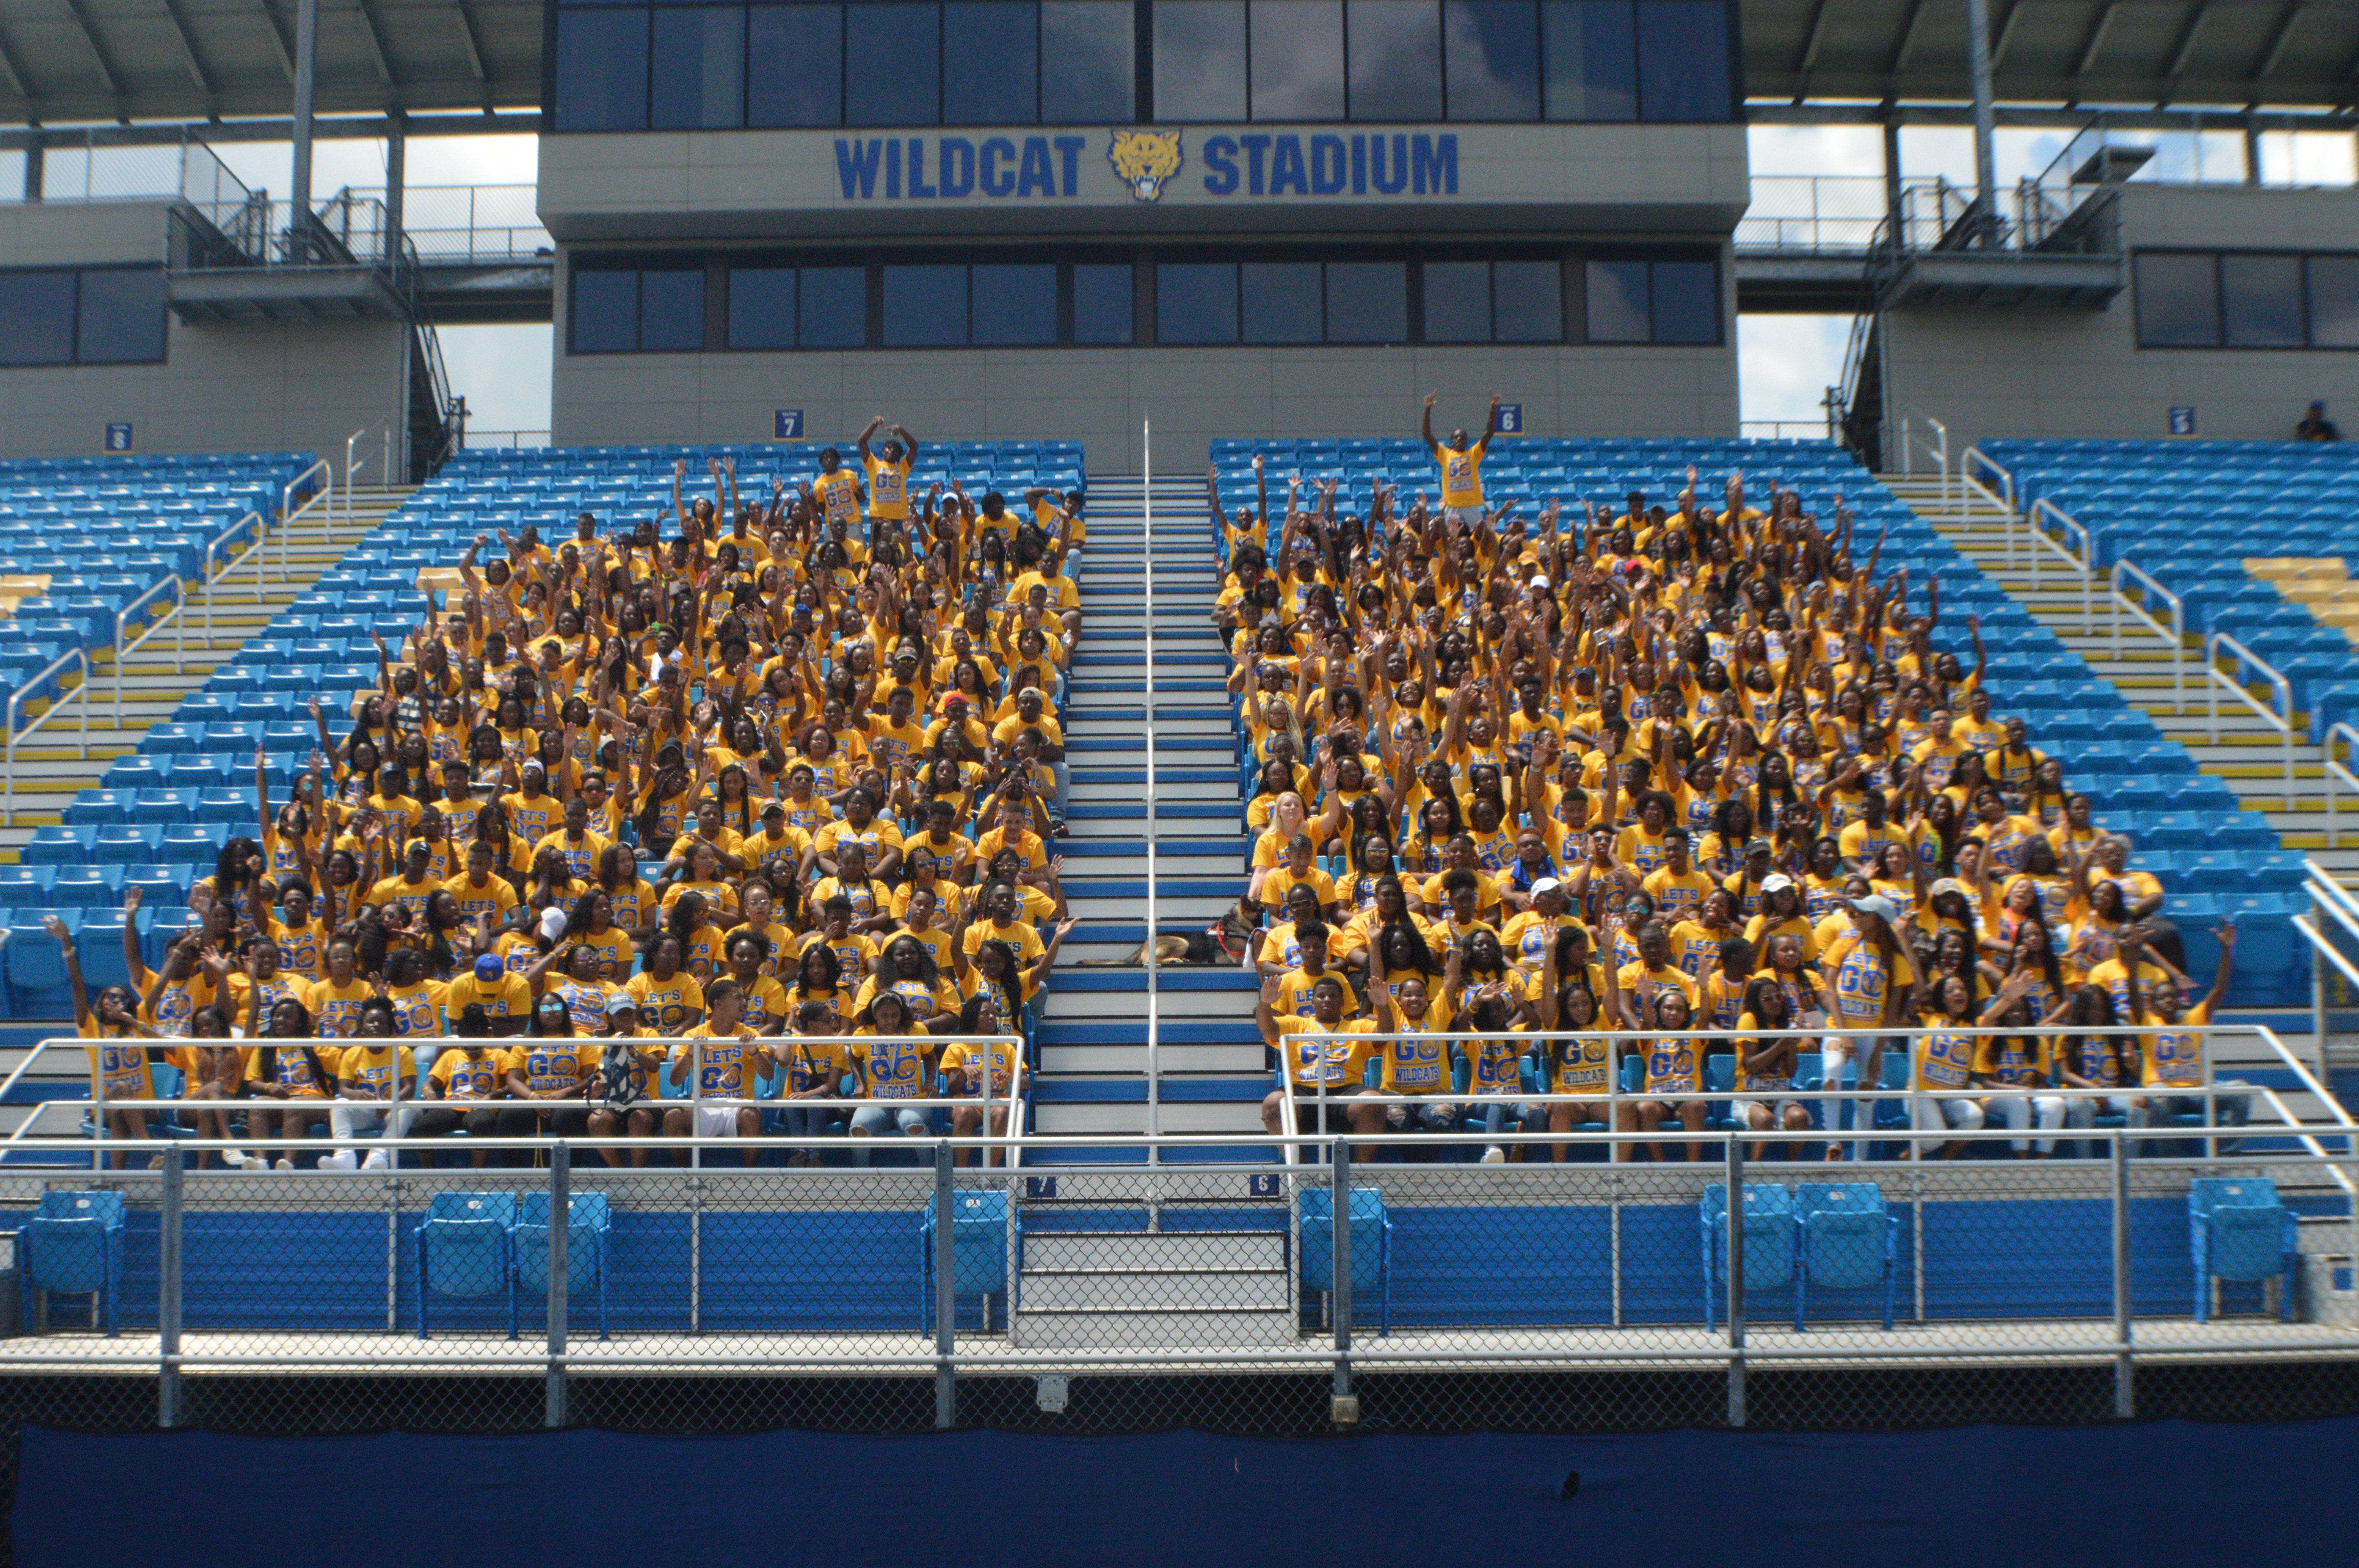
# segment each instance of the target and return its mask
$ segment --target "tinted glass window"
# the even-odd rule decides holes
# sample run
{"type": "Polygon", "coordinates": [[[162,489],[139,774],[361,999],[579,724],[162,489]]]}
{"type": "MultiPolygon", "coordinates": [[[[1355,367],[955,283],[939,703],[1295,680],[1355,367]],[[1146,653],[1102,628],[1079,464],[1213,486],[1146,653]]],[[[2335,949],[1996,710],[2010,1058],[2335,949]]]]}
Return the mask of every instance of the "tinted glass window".
{"type": "Polygon", "coordinates": [[[1563,275],[1560,264],[1551,260],[1517,260],[1494,263],[1494,318],[1496,341],[1504,342],[1562,341],[1563,338],[1563,275]]]}
{"type": "Polygon", "coordinates": [[[1321,341],[1322,330],[1320,266],[1317,263],[1245,263],[1240,268],[1244,341],[1255,343],[1306,343],[1321,341]]]}
{"type": "Polygon", "coordinates": [[[887,347],[961,345],[967,341],[966,268],[959,265],[889,265],[883,268],[883,344],[887,347]]]}
{"type": "Polygon", "coordinates": [[[1245,0],[1158,0],[1154,7],[1154,112],[1158,120],[1235,121],[1246,118],[1245,0]]]}
{"type": "Polygon", "coordinates": [[[640,277],[640,349],[649,351],[694,351],[704,347],[704,273],[701,270],[647,270],[640,277]]]}
{"type": "Polygon", "coordinates": [[[1327,120],[1343,118],[1344,109],[1342,0],[1250,0],[1252,117],[1257,120],[1327,120]]]}
{"type": "Polygon", "coordinates": [[[1038,119],[1038,38],[1035,8],[1029,0],[948,0],[942,8],[942,41],[951,69],[943,82],[945,123],[956,124],[1027,124],[1038,119]]]}
{"type": "Polygon", "coordinates": [[[1545,117],[1560,121],[1627,121],[1636,116],[1635,27],[1631,0],[1541,0],[1542,70],[1545,117]]]}
{"type": "Polygon", "coordinates": [[[1049,67],[1041,81],[1040,118],[1054,123],[1088,122],[1125,123],[1135,118],[1135,9],[1128,0],[1042,0],[1039,8],[1040,49],[1049,67]]]}
{"type": "Polygon", "coordinates": [[[1647,262],[1639,261],[1592,261],[1586,264],[1587,337],[1592,343],[1644,342],[1651,337],[1647,262]]]}
{"type": "Polygon", "coordinates": [[[1669,343],[1710,343],[1719,341],[1719,307],[1715,265],[1708,261],[1652,263],[1652,319],[1654,341],[1669,343]]]}
{"type": "Polygon", "coordinates": [[[1030,265],[977,265],[972,268],[973,342],[983,345],[1044,345],[1057,342],[1057,267],[1052,264],[1030,265]]]}
{"type": "Polygon", "coordinates": [[[2223,341],[2233,347],[2299,347],[2304,340],[2299,258],[2288,256],[2226,255],[2220,259],[2220,274],[2223,341]]]}
{"type": "Polygon", "coordinates": [[[2214,346],[2221,339],[2214,257],[2208,255],[2173,255],[2143,254],[2136,256],[2135,265],[2136,319],[2140,343],[2150,346],[2214,346]]]}
{"type": "Polygon", "coordinates": [[[790,349],[796,344],[796,271],[791,268],[733,268],[729,275],[729,346],[734,349],[790,349]]]}
{"type": "Polygon", "coordinates": [[[1076,344],[1126,345],[1134,341],[1133,268],[1126,265],[1076,264],[1072,268],[1073,307],[1073,341],[1076,344]]]}
{"type": "Polygon", "coordinates": [[[1427,262],[1423,267],[1424,341],[1434,343],[1489,341],[1491,337],[1490,264],[1482,262],[1427,262]]]}
{"type": "Polygon", "coordinates": [[[648,17],[643,10],[568,12],[558,18],[555,95],[555,128],[560,131],[644,130],[647,116],[648,17]]]}
{"type": "Polygon", "coordinates": [[[1156,308],[1158,341],[1165,344],[1200,344],[1232,343],[1237,341],[1237,268],[1230,264],[1158,264],[1157,268],[1156,308]]]}
{"type": "Polygon", "coordinates": [[[75,276],[71,271],[0,273],[0,365],[65,364],[73,358],[75,276]]]}
{"type": "Polygon", "coordinates": [[[1454,120],[1533,120],[1538,118],[1538,23],[1534,0],[1444,0],[1442,14],[1448,116],[1454,120]]]}
{"type": "Polygon", "coordinates": [[[1726,15],[1722,0],[1636,0],[1636,32],[1640,109],[1648,121],[1727,121],[1734,114],[1728,75],[1726,15]]]}
{"type": "Polygon", "coordinates": [[[2307,263],[2310,342],[2321,347],[2359,347],[2359,257],[2313,257],[2307,263]]]}
{"type": "Polygon", "coordinates": [[[799,341],[804,348],[864,346],[867,340],[867,294],[865,268],[854,266],[839,267],[805,267],[799,273],[799,341]]]}
{"type": "Polygon", "coordinates": [[[1441,111],[1440,20],[1437,0],[1349,0],[1346,33],[1350,115],[1356,119],[1427,120],[1440,117],[1441,111]]]}
{"type": "Polygon", "coordinates": [[[80,282],[78,357],[82,363],[121,363],[161,362],[166,356],[165,287],[162,273],[152,269],[84,271],[80,282]]]}
{"type": "Polygon", "coordinates": [[[638,276],[635,271],[574,271],[571,276],[571,297],[572,352],[584,354],[632,351],[637,347],[638,276]]]}
{"type": "Polygon", "coordinates": [[[660,8],[654,13],[653,44],[654,84],[649,120],[654,128],[730,128],[743,124],[745,14],[740,7],[660,8]]]}
{"type": "Polygon", "coordinates": [[[748,16],[748,124],[756,127],[824,126],[841,124],[842,105],[842,8],[833,5],[754,5],[748,16]]]}
{"type": "Polygon", "coordinates": [[[853,4],[846,8],[844,59],[846,122],[856,125],[907,125],[937,124],[940,120],[940,39],[937,6],[889,0],[886,3],[853,4]]]}
{"type": "Polygon", "coordinates": [[[1408,340],[1407,267],[1402,262],[1330,262],[1326,267],[1326,338],[1332,342],[1404,342],[1408,340]]]}

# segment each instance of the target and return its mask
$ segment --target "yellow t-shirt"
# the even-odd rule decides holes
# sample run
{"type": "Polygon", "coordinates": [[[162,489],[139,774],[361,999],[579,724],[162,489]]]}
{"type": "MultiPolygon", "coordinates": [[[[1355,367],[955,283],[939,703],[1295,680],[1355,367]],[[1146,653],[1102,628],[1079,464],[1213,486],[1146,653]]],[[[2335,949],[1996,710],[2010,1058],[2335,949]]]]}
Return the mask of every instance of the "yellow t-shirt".
{"type": "Polygon", "coordinates": [[[889,462],[872,454],[864,459],[869,487],[868,516],[873,521],[883,520],[906,521],[908,515],[908,481],[911,465],[908,461],[889,462]]]}
{"type": "Polygon", "coordinates": [[[1479,507],[1484,501],[1479,470],[1490,439],[1486,437],[1471,444],[1465,451],[1453,451],[1438,442],[1431,449],[1433,458],[1440,467],[1441,504],[1446,507],[1479,507]]]}

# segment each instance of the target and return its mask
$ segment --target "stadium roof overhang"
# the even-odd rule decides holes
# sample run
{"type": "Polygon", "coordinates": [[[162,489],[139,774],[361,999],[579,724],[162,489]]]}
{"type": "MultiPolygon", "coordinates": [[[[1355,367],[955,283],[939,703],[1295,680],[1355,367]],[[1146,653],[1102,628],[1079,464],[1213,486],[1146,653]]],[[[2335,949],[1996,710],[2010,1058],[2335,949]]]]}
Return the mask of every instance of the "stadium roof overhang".
{"type": "MultiPolygon", "coordinates": [[[[2339,111],[2359,104],[2359,0],[1989,0],[1996,100],[2032,112],[2093,107],[2339,111]]],[[[0,124],[285,119],[292,103],[298,0],[0,0],[0,124]]],[[[321,0],[316,111],[322,115],[536,111],[540,105],[544,20],[541,0],[321,0]]],[[[1955,106],[1967,99],[1965,0],[1741,0],[1747,93],[1760,118],[1875,118],[1884,106],[1955,106]]]]}
{"type": "MultiPolygon", "coordinates": [[[[2359,103],[2359,4],[2352,0],[1989,0],[1995,99],[2001,104],[2047,111],[2092,108],[2343,111],[2359,103]]],[[[1954,104],[1968,98],[1966,0],[1743,0],[1746,95],[1759,109],[1781,103],[1829,111],[1850,100],[1854,118],[1873,117],[1877,104],[1954,104]]]]}

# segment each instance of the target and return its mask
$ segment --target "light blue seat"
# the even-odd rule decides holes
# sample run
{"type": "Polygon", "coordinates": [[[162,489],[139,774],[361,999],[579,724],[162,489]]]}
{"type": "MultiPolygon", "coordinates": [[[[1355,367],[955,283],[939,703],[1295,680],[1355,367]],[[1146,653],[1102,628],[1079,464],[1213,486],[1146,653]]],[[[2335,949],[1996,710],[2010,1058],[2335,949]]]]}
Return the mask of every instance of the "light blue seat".
{"type": "Polygon", "coordinates": [[[456,1300],[479,1300],[506,1292],[509,1306],[509,1338],[517,1338],[518,1326],[512,1234],[517,1214],[515,1195],[488,1192],[436,1193],[418,1230],[419,1338],[429,1337],[431,1300],[438,1295],[456,1300]]]}
{"type": "MultiPolygon", "coordinates": [[[[1782,1184],[1746,1183],[1744,1192],[1743,1238],[1745,1294],[1751,1295],[1796,1282],[1794,1208],[1791,1191],[1782,1184]]],[[[1699,1203],[1704,1309],[1707,1332],[1715,1325],[1718,1300],[1727,1282],[1728,1205],[1726,1185],[1715,1183],[1707,1186],[1699,1203]]]]}
{"type": "Polygon", "coordinates": [[[92,1325],[112,1336],[118,1332],[116,1315],[121,1292],[124,1255],[125,1204],[121,1193],[109,1191],[51,1191],[45,1193],[16,1238],[24,1323],[37,1333],[44,1328],[46,1298],[51,1294],[79,1294],[92,1297],[92,1325]]]}
{"type": "MultiPolygon", "coordinates": [[[[952,1295],[1005,1296],[1007,1289],[1008,1227],[1012,1222],[1006,1192],[958,1190],[952,1194],[952,1295]]],[[[921,1253],[921,1282],[920,1333],[931,1333],[934,1327],[936,1242],[936,1209],[929,1197],[918,1231],[921,1253]]],[[[986,1320],[990,1314],[987,1298],[983,1304],[986,1320]]]]}
{"type": "Polygon", "coordinates": [[[2280,1317],[2288,1322],[2293,1316],[2298,1264],[2297,1221],[2281,1201],[2273,1181],[2265,1177],[2199,1178],[2190,1183],[2189,1204],[2191,1256],[2194,1272],[2194,1318],[2199,1324],[2210,1321],[2213,1281],[2256,1282],[2281,1277],[2280,1317]]]}
{"type": "MultiPolygon", "coordinates": [[[[608,1282],[611,1273],[611,1214],[607,1196],[603,1192],[570,1195],[566,1283],[569,1302],[593,1286],[597,1292],[600,1339],[608,1338],[608,1282]]],[[[511,1255],[517,1291],[547,1292],[552,1223],[549,1195],[545,1192],[535,1191],[519,1195],[511,1242],[511,1255]]]]}
{"type": "MultiPolygon", "coordinates": [[[[1381,1188],[1353,1187],[1350,1198],[1351,1283],[1355,1302],[1363,1290],[1377,1290],[1380,1297],[1380,1336],[1389,1336],[1390,1248],[1394,1232],[1381,1188]]],[[[1300,1281],[1307,1290],[1330,1291],[1333,1288],[1334,1221],[1332,1187],[1310,1187],[1300,1193],[1300,1281]]]]}
{"type": "Polygon", "coordinates": [[[1805,1332],[1808,1289],[1812,1282],[1829,1290],[1858,1290],[1882,1281],[1883,1327],[1888,1332],[1893,1325],[1898,1219],[1888,1213],[1880,1187],[1870,1182],[1798,1184],[1794,1204],[1798,1230],[1796,1332],[1805,1332]]]}

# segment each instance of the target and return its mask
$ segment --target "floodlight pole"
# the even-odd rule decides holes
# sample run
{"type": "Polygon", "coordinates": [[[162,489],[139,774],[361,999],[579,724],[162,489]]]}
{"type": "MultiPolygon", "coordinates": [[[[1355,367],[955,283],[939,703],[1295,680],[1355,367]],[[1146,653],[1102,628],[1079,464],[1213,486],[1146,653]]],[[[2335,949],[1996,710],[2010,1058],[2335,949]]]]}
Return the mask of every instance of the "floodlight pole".
{"type": "Polygon", "coordinates": [[[1994,144],[1995,114],[1988,0],[1967,0],[1969,68],[1973,102],[1975,172],[1979,214],[1977,228],[1984,246],[1996,243],[1996,221],[1994,144]]]}
{"type": "Polygon", "coordinates": [[[305,231],[310,209],[319,0],[300,0],[297,29],[293,114],[292,162],[290,180],[290,225],[305,231]]]}

